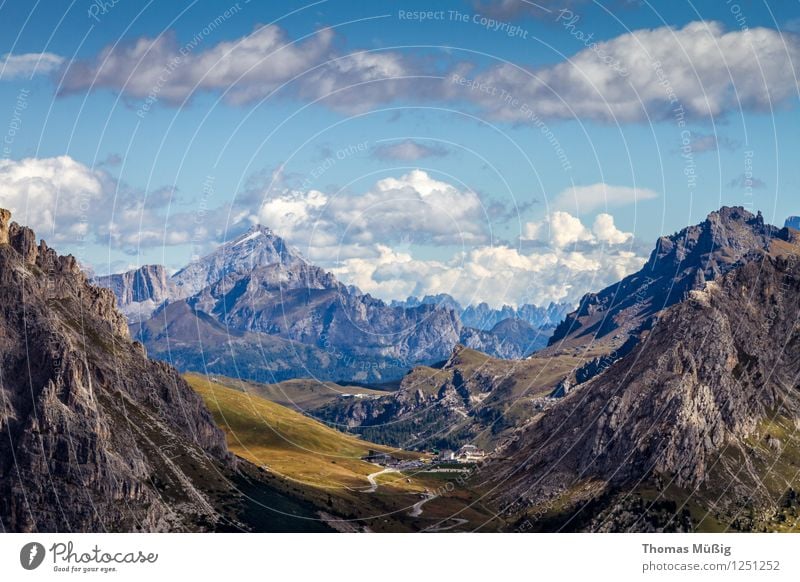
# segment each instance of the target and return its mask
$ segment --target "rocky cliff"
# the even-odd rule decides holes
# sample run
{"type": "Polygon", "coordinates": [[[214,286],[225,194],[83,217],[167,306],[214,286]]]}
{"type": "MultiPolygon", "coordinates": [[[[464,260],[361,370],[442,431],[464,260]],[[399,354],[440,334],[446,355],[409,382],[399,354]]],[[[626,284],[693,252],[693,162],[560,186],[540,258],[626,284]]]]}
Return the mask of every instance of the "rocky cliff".
{"type": "Polygon", "coordinates": [[[487,331],[466,327],[462,329],[459,342],[464,345],[475,350],[483,352],[492,357],[507,359],[521,359],[538,350],[547,346],[548,340],[554,329],[553,326],[534,327],[525,320],[513,318],[508,318],[502,320],[487,331]]]}
{"type": "Polygon", "coordinates": [[[229,488],[217,475],[232,462],[221,431],[214,424],[203,402],[167,364],[147,360],[142,345],[131,341],[124,317],[116,310],[113,292],[89,284],[72,256],[60,256],[43,241],[36,244],[33,231],[10,222],[9,212],[0,212],[0,394],[3,404],[0,426],[0,523],[5,531],[121,531],[190,530],[213,526],[221,517],[209,498],[208,487],[229,488]]]}
{"type": "Polygon", "coordinates": [[[176,295],[176,286],[171,280],[165,268],[160,265],[146,265],[137,269],[118,274],[98,277],[92,280],[92,284],[111,289],[117,298],[120,310],[132,321],[147,319],[158,306],[172,298],[176,295]]]}
{"type": "Polygon", "coordinates": [[[299,252],[273,233],[269,228],[259,225],[255,225],[242,235],[222,245],[213,252],[178,271],[172,278],[175,288],[174,298],[178,299],[192,296],[209,286],[215,284],[232,275],[248,273],[256,267],[275,264],[281,264],[289,267],[306,263],[299,252]]]}

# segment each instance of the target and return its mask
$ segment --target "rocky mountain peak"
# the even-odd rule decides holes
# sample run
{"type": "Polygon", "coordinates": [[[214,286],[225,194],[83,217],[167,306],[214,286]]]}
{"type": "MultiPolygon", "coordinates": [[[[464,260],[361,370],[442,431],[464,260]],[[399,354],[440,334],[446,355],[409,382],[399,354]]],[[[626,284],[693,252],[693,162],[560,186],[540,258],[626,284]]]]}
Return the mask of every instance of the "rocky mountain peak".
{"type": "Polygon", "coordinates": [[[192,263],[171,277],[175,287],[175,298],[183,298],[192,296],[208,286],[218,282],[227,276],[248,273],[257,268],[278,264],[288,266],[307,264],[297,249],[290,246],[270,229],[261,225],[254,225],[243,234],[223,244],[210,254],[192,263]]]}
{"type": "Polygon", "coordinates": [[[567,316],[550,340],[551,346],[569,339],[572,344],[585,344],[611,335],[617,338],[615,342],[607,342],[606,350],[610,352],[620,348],[631,336],[651,326],[655,314],[681,300],[692,290],[702,289],[707,281],[712,281],[743,262],[768,250],[775,241],[786,241],[789,237],[788,231],[765,223],[760,213],[755,215],[741,207],[723,207],[711,213],[702,223],[687,227],[672,235],[660,237],[646,265],[639,271],[602,291],[584,296],[577,310],[567,316]]]}
{"type": "Polygon", "coordinates": [[[709,214],[704,222],[688,227],[673,235],[659,238],[650,260],[653,269],[665,266],[669,268],[679,263],[682,267],[701,267],[712,277],[724,270],[724,264],[734,262],[749,252],[762,250],[768,247],[771,240],[779,236],[779,228],[765,224],[760,211],[756,216],[741,207],[724,207],[709,214]]]}

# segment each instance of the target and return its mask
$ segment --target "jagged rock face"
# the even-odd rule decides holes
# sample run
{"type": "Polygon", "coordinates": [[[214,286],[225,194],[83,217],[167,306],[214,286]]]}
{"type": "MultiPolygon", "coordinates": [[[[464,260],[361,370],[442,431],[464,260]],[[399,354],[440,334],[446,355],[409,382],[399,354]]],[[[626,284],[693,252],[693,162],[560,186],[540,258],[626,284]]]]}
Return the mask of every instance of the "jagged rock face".
{"type": "Polygon", "coordinates": [[[385,380],[391,374],[398,376],[413,364],[444,359],[458,339],[461,327],[458,317],[451,311],[425,306],[410,309],[392,308],[368,295],[353,294],[329,273],[317,267],[303,263],[289,266],[281,264],[259,267],[244,275],[231,275],[186,301],[195,312],[207,314],[230,329],[242,332],[257,332],[313,346],[350,361],[351,373],[347,378],[359,381],[385,380]],[[386,359],[404,363],[399,366],[380,365],[386,359]],[[375,364],[362,367],[363,359],[375,364]]]}
{"type": "Polygon", "coordinates": [[[166,359],[184,370],[212,371],[216,373],[272,382],[299,376],[313,376],[325,379],[373,382],[397,380],[414,365],[444,360],[459,341],[500,358],[521,357],[543,346],[550,329],[531,331],[527,319],[543,322],[561,316],[566,307],[551,305],[547,310],[525,305],[518,309],[488,310],[483,320],[498,319],[487,330],[464,330],[459,315],[463,310],[453,298],[445,294],[387,304],[341,283],[331,273],[311,264],[266,227],[256,226],[168,279],[163,267],[146,267],[123,274],[97,278],[96,283],[113,289],[138,339],[144,342],[152,356],[166,359]],[[228,335],[220,334],[218,323],[228,335]]]}
{"type": "MultiPolygon", "coordinates": [[[[504,454],[508,458],[493,475],[506,484],[502,496],[506,501],[521,498],[534,508],[590,479],[628,491],[645,479],[655,479],[690,492],[696,502],[708,498],[709,507],[733,520],[744,505],[774,505],[792,483],[775,479],[775,462],[779,462],[780,442],[770,448],[759,444],[776,442],[768,427],[783,418],[793,427],[800,416],[800,327],[800,246],[777,245],[780,249],[752,256],[744,263],[663,312],[649,334],[631,352],[608,369],[561,400],[525,431],[504,454]]],[[[796,457],[781,461],[795,466],[796,457]]]]}
{"type": "Polygon", "coordinates": [[[115,274],[96,278],[93,283],[97,285],[111,289],[117,297],[121,307],[150,300],[157,303],[161,303],[173,295],[174,290],[165,268],[160,265],[146,265],[137,269],[120,274],[115,274]]]}
{"type": "Polygon", "coordinates": [[[148,360],[141,345],[130,340],[125,319],[115,308],[116,299],[111,290],[90,286],[72,256],[59,256],[43,242],[35,247],[33,231],[8,222],[8,214],[0,211],[0,246],[0,388],[3,404],[0,427],[0,524],[7,531],[141,531],[197,529],[200,523],[213,524],[217,514],[197,485],[198,475],[204,468],[212,475],[231,460],[223,436],[200,399],[174,370],[165,364],[148,360]]]}
{"type": "Polygon", "coordinates": [[[400,307],[409,308],[418,307],[422,305],[433,305],[442,308],[448,308],[460,314],[463,310],[462,306],[450,295],[446,293],[441,293],[434,295],[427,295],[420,299],[415,296],[410,296],[405,300],[392,300],[389,306],[396,307],[400,307]]]}
{"type": "Polygon", "coordinates": [[[134,322],[149,318],[158,306],[173,298],[176,292],[176,288],[173,282],[169,279],[166,269],[160,265],[146,265],[137,269],[118,274],[98,277],[92,280],[92,284],[111,289],[117,297],[119,309],[125,314],[130,322],[134,322]]]}
{"type": "Polygon", "coordinates": [[[0,244],[9,244],[9,238],[11,222],[11,212],[6,209],[0,209],[0,244]]]}
{"type": "Polygon", "coordinates": [[[561,303],[550,303],[546,308],[528,304],[513,308],[506,305],[499,309],[492,309],[485,303],[481,303],[475,306],[468,306],[461,314],[462,323],[466,326],[484,330],[490,330],[505,320],[512,319],[524,321],[536,328],[547,328],[559,324],[571,309],[569,304],[561,303]]]}
{"type": "Polygon", "coordinates": [[[767,250],[774,239],[786,239],[786,231],[764,223],[762,214],[754,215],[740,207],[725,207],[711,213],[703,223],[685,228],[677,234],[659,239],[646,265],[639,271],[597,293],[587,294],[581,301],[579,307],[560,324],[549,341],[550,345],[582,345],[617,336],[616,341],[609,343],[608,351],[620,346],[632,335],[638,335],[652,325],[654,316],[662,310],[684,299],[691,290],[702,289],[705,283],[727,272],[746,259],[746,254],[767,250]]]}

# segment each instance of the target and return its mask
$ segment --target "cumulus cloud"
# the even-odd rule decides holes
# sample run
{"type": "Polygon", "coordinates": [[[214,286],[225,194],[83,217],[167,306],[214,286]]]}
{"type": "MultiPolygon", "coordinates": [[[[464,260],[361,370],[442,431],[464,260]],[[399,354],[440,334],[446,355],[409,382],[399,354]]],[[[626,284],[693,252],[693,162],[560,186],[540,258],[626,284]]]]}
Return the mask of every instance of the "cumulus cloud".
{"type": "Polygon", "coordinates": [[[11,210],[16,221],[34,229],[39,236],[50,242],[80,244],[102,243],[134,253],[139,246],[177,245],[188,242],[190,234],[183,225],[170,225],[162,212],[172,198],[172,188],[155,189],[147,195],[118,181],[102,169],[91,168],[66,155],[51,158],[28,158],[20,160],[0,159],[0,182],[3,186],[0,196],[0,206],[11,210]]]}
{"type": "Polygon", "coordinates": [[[374,150],[375,156],[382,160],[395,161],[415,161],[421,159],[435,157],[444,157],[448,153],[447,149],[438,144],[427,144],[411,139],[407,139],[402,141],[393,143],[385,143],[377,146],[374,150]]]}
{"type": "MultiPolygon", "coordinates": [[[[476,103],[497,118],[523,122],[543,118],[580,118],[625,122],[668,119],[676,115],[676,109],[682,109],[684,116],[702,118],[740,108],[766,110],[796,97],[798,92],[796,63],[800,62],[800,41],[797,36],[766,28],[728,31],[718,22],[692,22],[682,28],[664,27],[632,31],[604,42],[593,42],[566,61],[536,70],[529,70],[509,64],[498,65],[475,75],[473,84],[459,86],[462,96],[476,103]],[[514,106],[498,95],[509,95],[518,102],[514,106]]],[[[581,32],[581,23],[568,30],[581,32]]]]}
{"type": "Polygon", "coordinates": [[[288,189],[267,193],[258,213],[258,220],[274,229],[301,247],[311,247],[314,257],[328,249],[334,249],[338,252],[350,245],[367,245],[397,241],[404,237],[412,237],[419,244],[442,245],[484,243],[488,238],[485,210],[478,195],[469,189],[461,189],[432,177],[426,171],[414,170],[398,178],[388,177],[380,180],[366,192],[357,194],[345,192],[328,194],[315,190],[304,191],[288,189]]]}
{"type": "Polygon", "coordinates": [[[632,233],[623,232],[616,228],[613,217],[609,214],[605,213],[600,213],[595,220],[592,229],[593,234],[597,241],[614,245],[623,244],[633,239],[632,233]]]}
{"type": "Polygon", "coordinates": [[[58,55],[46,52],[44,53],[28,53],[16,55],[6,54],[0,60],[0,79],[5,80],[16,78],[27,77],[37,74],[45,74],[50,73],[60,68],[64,61],[64,59],[58,55]]]}
{"type": "Polygon", "coordinates": [[[547,242],[559,248],[576,243],[593,240],[592,234],[581,222],[578,218],[562,211],[554,211],[547,219],[538,222],[526,223],[522,239],[532,241],[547,242]]]}
{"type": "Polygon", "coordinates": [[[635,248],[632,233],[620,231],[610,214],[600,213],[588,225],[566,211],[556,210],[542,220],[525,224],[518,246],[492,243],[486,214],[477,195],[469,189],[456,187],[417,169],[398,177],[384,178],[363,193],[326,193],[316,190],[304,191],[285,189],[275,192],[268,190],[255,220],[270,227],[304,252],[311,261],[329,269],[343,281],[386,300],[418,295],[449,293],[465,304],[484,300],[494,305],[577,301],[587,290],[608,285],[642,266],[648,257],[635,248]]]}
{"type": "Polygon", "coordinates": [[[591,185],[570,187],[560,192],[553,201],[553,205],[558,208],[569,208],[581,213],[588,212],[608,206],[621,206],[657,198],[658,194],[654,191],[646,188],[639,188],[611,185],[603,183],[596,183],[591,185]]]}
{"type": "Polygon", "coordinates": [[[620,244],[630,241],[633,237],[631,233],[626,233],[617,229],[612,215],[605,213],[598,214],[591,228],[584,226],[580,219],[564,211],[555,211],[543,220],[525,224],[521,240],[527,242],[545,243],[559,249],[584,243],[596,244],[605,243],[613,245],[620,244]]]}
{"type": "Polygon", "coordinates": [[[55,240],[76,240],[91,234],[90,221],[97,206],[104,204],[109,181],[103,173],[92,170],[68,156],[61,156],[53,158],[30,158],[14,161],[7,159],[0,160],[0,182],[3,186],[0,196],[0,205],[11,210],[15,220],[33,228],[42,236],[48,236],[55,240]]]}
{"type": "MultiPolygon", "coordinates": [[[[620,232],[614,225],[613,216],[600,214],[590,230],[576,218],[563,213],[555,213],[549,223],[552,231],[555,227],[569,229],[563,236],[543,237],[544,244],[527,250],[506,245],[478,245],[445,261],[417,259],[409,252],[386,245],[377,245],[369,256],[349,258],[339,262],[332,270],[340,279],[376,296],[388,299],[416,295],[448,293],[464,304],[486,301],[492,305],[532,303],[543,305],[553,301],[576,302],[586,291],[604,287],[642,267],[648,257],[623,244],[632,242],[633,234],[620,232]],[[581,244],[572,248],[568,241],[581,244]]],[[[532,233],[545,232],[531,224],[532,233]]]]}

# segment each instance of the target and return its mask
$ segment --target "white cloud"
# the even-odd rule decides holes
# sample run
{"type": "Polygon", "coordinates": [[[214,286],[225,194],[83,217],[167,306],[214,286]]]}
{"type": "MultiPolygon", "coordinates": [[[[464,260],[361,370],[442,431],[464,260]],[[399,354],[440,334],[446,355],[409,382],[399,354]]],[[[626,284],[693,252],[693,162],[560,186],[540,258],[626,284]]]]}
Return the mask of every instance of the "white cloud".
{"type": "Polygon", "coordinates": [[[425,78],[412,78],[419,72],[407,60],[397,53],[381,51],[379,52],[355,52],[342,56],[331,55],[331,60],[304,77],[298,84],[299,94],[310,99],[320,99],[329,106],[350,113],[362,112],[404,96],[417,94],[421,99],[431,95],[431,87],[425,78]]]}
{"type": "Polygon", "coordinates": [[[726,31],[718,22],[692,22],[681,28],[664,27],[633,31],[603,42],[591,44],[567,60],[539,70],[528,70],[509,64],[496,66],[476,76],[476,87],[480,83],[506,93],[520,102],[516,107],[488,91],[461,88],[461,96],[479,104],[487,112],[498,118],[514,121],[530,121],[533,115],[543,118],[581,118],[626,122],[670,118],[680,106],[687,117],[715,116],[738,108],[766,110],[796,97],[798,92],[796,63],[800,62],[800,41],[797,36],[766,28],[726,31]]]}
{"type": "Polygon", "coordinates": [[[265,198],[257,218],[304,252],[311,261],[331,270],[345,283],[355,285],[364,291],[386,300],[448,292],[464,304],[486,301],[492,305],[576,301],[588,290],[605,286],[641,267],[647,259],[631,249],[634,235],[617,229],[611,214],[599,214],[589,227],[568,212],[557,210],[541,221],[525,223],[519,249],[505,244],[491,244],[485,217],[479,198],[472,192],[438,180],[419,169],[398,177],[383,178],[364,194],[327,194],[313,190],[305,192],[290,189],[265,198]],[[450,245],[462,246],[463,250],[451,255],[450,245]],[[434,245],[444,245],[433,252],[434,245]]]}
{"type": "Polygon", "coordinates": [[[55,240],[73,240],[91,234],[90,221],[96,214],[97,206],[105,204],[107,180],[104,174],[92,170],[68,156],[60,156],[53,158],[30,158],[14,161],[8,159],[0,160],[0,206],[10,209],[16,221],[34,229],[39,236],[55,240]]]}
{"type": "Polygon", "coordinates": [[[633,237],[632,233],[623,232],[616,228],[613,217],[609,214],[605,213],[601,213],[595,219],[592,229],[592,231],[597,241],[614,245],[622,244],[630,241],[633,237]]]}
{"type": "Polygon", "coordinates": [[[366,192],[357,194],[342,192],[335,195],[328,195],[315,190],[304,191],[290,190],[267,194],[258,213],[258,220],[306,250],[312,260],[353,244],[370,245],[411,239],[417,244],[443,245],[484,243],[487,239],[487,221],[483,206],[477,194],[469,189],[461,190],[450,184],[436,179],[422,170],[414,170],[398,178],[389,177],[380,180],[366,192]]]}
{"type": "Polygon", "coordinates": [[[332,271],[344,282],[354,284],[364,291],[385,299],[401,298],[410,295],[448,293],[464,304],[486,301],[491,305],[534,303],[544,306],[551,301],[577,301],[587,290],[603,288],[642,267],[647,258],[622,244],[634,241],[632,234],[619,231],[610,215],[602,214],[597,217],[591,230],[566,213],[554,213],[551,220],[528,224],[528,232],[545,238],[537,246],[528,250],[501,245],[478,245],[445,261],[416,259],[409,253],[383,244],[377,245],[369,255],[342,260],[332,271]],[[569,234],[544,237],[546,231],[553,232],[556,227],[567,229],[569,234]],[[572,248],[569,243],[582,243],[572,248]]]}
{"type": "Polygon", "coordinates": [[[560,248],[582,242],[593,240],[593,235],[581,222],[578,218],[562,211],[555,211],[547,219],[537,222],[526,223],[523,232],[523,240],[546,242],[560,248]]]}
{"type": "Polygon", "coordinates": [[[110,46],[101,51],[95,59],[71,64],[65,75],[64,86],[66,92],[89,88],[110,88],[138,98],[154,97],[174,103],[182,101],[196,91],[231,89],[227,97],[233,102],[241,103],[262,97],[280,85],[319,63],[321,58],[328,52],[334,34],[328,29],[323,29],[307,41],[292,43],[280,27],[271,25],[258,28],[252,33],[236,40],[221,42],[205,50],[187,44],[180,47],[173,32],[153,38],[142,37],[127,45],[110,46]]]}
{"type": "Polygon", "coordinates": [[[556,208],[569,209],[579,213],[585,213],[609,206],[621,206],[636,203],[646,200],[658,198],[658,192],[645,188],[636,188],[625,186],[618,186],[601,183],[596,183],[591,185],[570,187],[559,193],[552,203],[556,208]]]}
{"type": "Polygon", "coordinates": [[[596,244],[601,243],[616,245],[631,241],[633,237],[632,233],[621,232],[615,225],[613,216],[606,213],[597,214],[591,230],[584,226],[580,219],[564,211],[555,211],[543,220],[542,221],[525,223],[523,230],[522,241],[529,242],[545,243],[559,249],[584,243],[596,244]]]}
{"type": "Polygon", "coordinates": [[[8,54],[4,55],[0,61],[0,79],[5,80],[22,77],[27,77],[37,74],[46,74],[58,69],[64,62],[63,58],[54,53],[29,53],[16,55],[8,54]]]}
{"type": "MultiPolygon", "coordinates": [[[[484,115],[515,122],[576,118],[626,122],[671,119],[681,107],[686,117],[702,118],[742,109],[767,110],[796,98],[798,73],[795,63],[800,62],[800,37],[767,28],[726,31],[720,22],[691,22],[682,28],[665,27],[632,31],[604,41],[585,41],[586,47],[568,59],[535,70],[507,63],[480,70],[471,62],[456,62],[451,54],[436,60],[414,59],[396,51],[378,50],[344,52],[331,29],[322,29],[308,39],[294,41],[277,25],[263,26],[237,39],[213,44],[205,37],[194,46],[179,45],[173,32],[154,38],[142,37],[129,44],[105,48],[93,59],[70,64],[64,79],[63,92],[106,87],[136,98],[177,103],[199,91],[225,92],[227,101],[234,104],[250,104],[280,87],[280,95],[319,101],[344,112],[358,112],[401,99],[420,101],[468,101],[480,106],[484,115]],[[453,83],[453,74],[472,75],[469,86],[453,83]]],[[[568,33],[586,35],[582,22],[573,23],[558,22],[568,33]]],[[[514,15],[522,3],[503,2],[494,8],[514,15]]]]}
{"type": "Polygon", "coordinates": [[[234,40],[220,42],[203,50],[187,44],[180,47],[173,32],[153,38],[142,37],[127,45],[110,46],[101,51],[94,60],[72,63],[65,74],[64,89],[66,93],[84,89],[108,88],[138,99],[178,103],[199,91],[226,91],[226,99],[233,104],[247,104],[265,97],[280,87],[283,95],[299,95],[308,99],[323,99],[330,106],[347,110],[363,110],[375,103],[391,100],[399,89],[391,80],[408,75],[407,65],[399,55],[389,52],[357,52],[340,56],[333,48],[334,33],[326,27],[304,41],[292,41],[278,25],[260,26],[251,33],[234,40]],[[350,86],[358,92],[357,99],[350,93],[340,91],[350,86]]]}
{"type": "Polygon", "coordinates": [[[162,211],[172,198],[172,189],[153,190],[148,196],[119,182],[103,170],[90,168],[67,155],[50,158],[28,158],[20,160],[0,159],[0,206],[11,210],[15,221],[34,229],[37,235],[51,243],[82,244],[102,243],[133,253],[140,246],[178,245],[189,242],[191,221],[174,220],[169,224],[162,211]]]}

